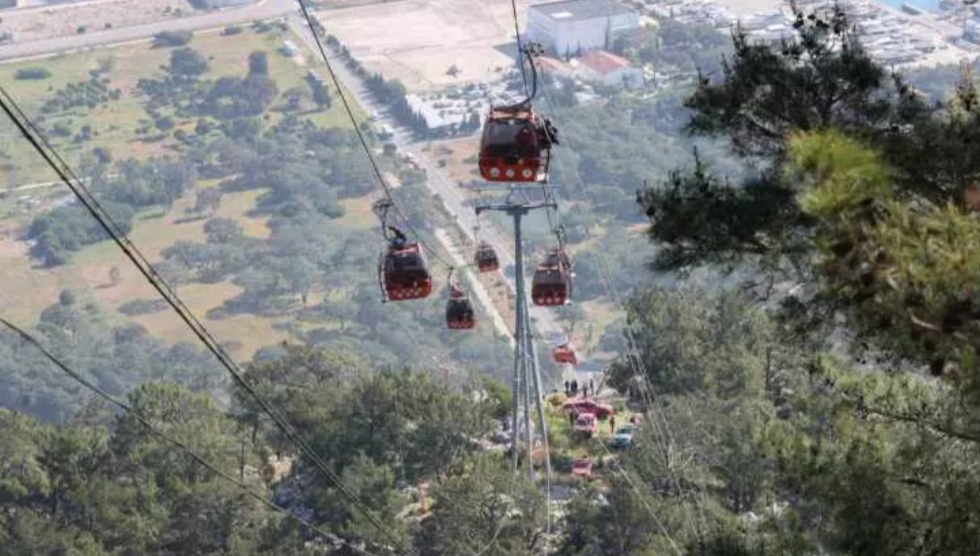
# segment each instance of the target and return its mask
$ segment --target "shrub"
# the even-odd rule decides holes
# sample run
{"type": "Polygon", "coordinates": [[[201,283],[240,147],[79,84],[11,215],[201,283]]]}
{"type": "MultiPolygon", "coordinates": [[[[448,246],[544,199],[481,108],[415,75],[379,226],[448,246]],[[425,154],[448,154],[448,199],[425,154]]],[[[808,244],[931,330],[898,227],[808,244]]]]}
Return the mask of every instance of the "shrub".
{"type": "Polygon", "coordinates": [[[23,68],[16,71],[15,75],[15,79],[20,80],[41,80],[50,78],[52,74],[46,68],[33,67],[28,68],[23,68]]]}

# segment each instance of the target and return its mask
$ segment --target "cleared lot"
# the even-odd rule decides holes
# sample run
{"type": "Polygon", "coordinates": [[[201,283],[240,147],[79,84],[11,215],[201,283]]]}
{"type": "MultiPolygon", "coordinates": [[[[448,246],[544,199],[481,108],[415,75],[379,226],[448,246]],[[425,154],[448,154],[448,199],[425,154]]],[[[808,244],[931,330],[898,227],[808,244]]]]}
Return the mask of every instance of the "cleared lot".
{"type": "MultiPolygon", "coordinates": [[[[510,2],[502,0],[409,0],[387,4],[382,11],[376,6],[369,6],[320,12],[319,16],[328,33],[335,35],[369,71],[379,72],[389,79],[398,79],[411,91],[433,90],[460,83],[494,81],[500,78],[503,70],[513,67],[514,29],[510,2]],[[446,74],[447,70],[454,65],[460,71],[456,78],[446,74]]],[[[526,15],[526,2],[519,2],[519,18],[523,26],[526,15]]]]}

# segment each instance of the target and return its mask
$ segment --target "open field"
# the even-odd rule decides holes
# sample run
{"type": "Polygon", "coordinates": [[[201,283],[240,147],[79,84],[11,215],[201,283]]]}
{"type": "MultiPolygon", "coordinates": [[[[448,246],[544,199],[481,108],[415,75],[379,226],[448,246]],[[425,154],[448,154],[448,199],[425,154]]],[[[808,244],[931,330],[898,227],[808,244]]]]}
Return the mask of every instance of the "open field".
{"type": "MultiPolygon", "coordinates": [[[[388,79],[398,79],[411,91],[440,89],[447,86],[472,82],[491,82],[501,78],[501,69],[513,67],[513,59],[497,48],[513,48],[514,27],[510,2],[503,0],[408,0],[386,5],[384,11],[373,7],[360,7],[334,10],[321,14],[321,20],[328,33],[335,35],[369,71],[378,72],[388,79]],[[447,76],[446,72],[454,63],[461,72],[457,77],[447,76]]],[[[527,2],[519,2],[519,18],[524,21],[527,2]]]]}
{"type": "MultiPolygon", "coordinates": [[[[104,242],[76,252],[69,263],[55,268],[37,268],[28,256],[29,245],[16,240],[36,212],[63,201],[68,193],[62,185],[23,191],[0,201],[4,220],[0,225],[0,280],[5,286],[0,292],[0,311],[21,323],[32,323],[42,309],[56,302],[60,291],[68,288],[96,305],[116,322],[138,322],[167,342],[194,339],[184,324],[170,311],[128,317],[118,312],[120,305],[136,299],[151,300],[159,296],[112,242],[104,242]],[[27,211],[17,207],[18,197],[29,197],[40,204],[27,211]],[[120,278],[114,286],[109,280],[109,270],[117,266],[120,278]]],[[[98,146],[110,150],[116,159],[132,157],[140,159],[159,154],[177,154],[177,142],[171,138],[157,143],[144,143],[133,133],[141,121],[149,118],[135,90],[138,79],[161,74],[160,66],[168,63],[171,49],[152,49],[148,43],[23,63],[0,66],[0,79],[28,113],[35,113],[45,98],[66,85],[87,80],[90,71],[102,67],[110,89],[120,88],[121,98],[95,110],[77,109],[48,119],[47,124],[70,121],[74,130],[86,124],[93,128],[92,139],[79,145],[65,140],[51,140],[59,153],[72,165],[80,154],[98,146]],[[40,81],[14,80],[16,70],[26,67],[45,67],[53,77],[40,81]]],[[[224,36],[217,32],[197,34],[189,45],[208,59],[209,72],[205,79],[246,75],[248,54],[258,49],[268,52],[269,75],[277,84],[280,94],[294,87],[307,87],[303,77],[309,69],[321,66],[310,52],[302,51],[294,61],[277,53],[284,39],[302,45],[301,39],[278,29],[261,34],[247,29],[238,35],[224,36]]],[[[242,291],[229,281],[215,284],[186,284],[178,287],[179,295],[220,341],[235,341],[230,351],[236,358],[249,359],[257,348],[288,338],[288,334],[274,326],[288,317],[272,319],[245,314],[213,319],[205,315],[242,291]]],[[[161,251],[179,241],[203,241],[204,219],[188,218],[186,210],[195,203],[192,195],[180,199],[168,213],[158,209],[137,215],[130,238],[153,263],[159,260],[161,251]]],[[[0,167],[0,185],[12,185],[56,179],[25,141],[9,139],[0,146],[9,154],[13,169],[0,167]]],[[[262,190],[225,194],[214,216],[236,219],[248,236],[268,237],[267,219],[248,216],[262,190]]],[[[370,209],[371,197],[341,201],[348,212],[343,222],[352,229],[367,230],[378,225],[370,209]]],[[[321,126],[351,126],[340,103],[335,102],[330,110],[308,116],[321,126]]],[[[175,119],[176,127],[192,133],[196,119],[175,119]]],[[[312,304],[331,292],[314,292],[310,300],[312,304]]],[[[266,119],[273,124],[280,115],[270,110],[266,119]]],[[[214,181],[199,181],[197,187],[214,187],[214,181]]],[[[358,116],[366,117],[355,105],[358,116]]]]}
{"type": "MultiPolygon", "coordinates": [[[[158,299],[158,295],[114,243],[106,242],[91,246],[77,253],[68,264],[50,269],[36,268],[28,256],[28,245],[11,239],[0,239],[0,281],[5,285],[0,291],[0,312],[21,323],[32,323],[42,309],[56,302],[61,289],[71,289],[120,322],[133,321],[147,327],[154,335],[172,342],[195,339],[184,323],[171,311],[128,317],[118,312],[119,305],[135,299],[158,299]],[[114,265],[120,272],[119,284],[111,285],[108,273],[114,265]]],[[[192,283],[178,287],[178,294],[219,341],[234,340],[242,345],[231,352],[236,358],[250,358],[257,348],[288,338],[287,334],[275,328],[275,324],[287,319],[270,319],[252,315],[239,315],[218,319],[207,318],[205,313],[239,294],[241,288],[227,281],[215,284],[192,283]]],[[[185,198],[178,201],[170,212],[161,216],[152,212],[136,220],[130,238],[153,263],[159,261],[162,250],[181,240],[200,242],[204,240],[203,226],[206,219],[186,221],[185,209],[193,205],[193,198],[185,198]]],[[[267,237],[266,219],[246,216],[263,190],[225,194],[214,216],[236,219],[249,236],[267,237]]],[[[343,204],[353,213],[370,213],[371,197],[345,200],[343,204]]],[[[350,220],[354,227],[364,227],[365,219],[350,220]]],[[[319,302],[315,295],[311,303],[319,302]]]]}
{"type": "Polygon", "coordinates": [[[17,42],[24,42],[73,35],[81,29],[91,32],[110,27],[121,27],[142,24],[185,16],[197,12],[188,0],[94,0],[87,2],[50,6],[26,7],[22,9],[4,12],[0,32],[9,31],[17,42]]]}
{"type": "Polygon", "coordinates": [[[445,161],[446,165],[444,170],[454,181],[467,183],[473,180],[483,181],[479,174],[478,166],[475,161],[479,151],[480,138],[478,134],[470,137],[439,142],[425,147],[421,150],[430,154],[432,158],[438,161],[445,161]]]}
{"type": "MultiPolygon", "coordinates": [[[[28,256],[28,246],[20,241],[0,240],[0,279],[4,284],[0,297],[0,310],[23,322],[30,322],[46,307],[56,302],[61,289],[70,289],[94,302],[107,314],[118,318],[120,322],[132,320],[146,326],[158,337],[179,340],[190,340],[192,336],[175,314],[170,311],[130,318],[117,312],[119,305],[134,299],[155,299],[159,296],[113,242],[105,242],[91,246],[77,253],[68,264],[50,269],[36,268],[28,256]],[[120,270],[120,282],[114,286],[109,283],[108,271],[114,266],[120,270]]],[[[177,292],[219,339],[236,338],[244,344],[238,355],[250,356],[254,349],[275,341],[283,334],[272,328],[272,322],[252,316],[218,320],[204,319],[206,311],[237,295],[239,288],[229,283],[193,284],[180,287],[177,292]]],[[[160,259],[160,251],[180,240],[202,241],[204,219],[183,223],[185,209],[193,205],[194,199],[185,198],[178,201],[168,214],[158,217],[152,212],[136,220],[130,238],[153,263],[160,259]]],[[[261,236],[266,235],[264,220],[246,217],[261,190],[225,195],[215,216],[237,219],[249,234],[261,236]]]]}
{"type": "MultiPolygon", "coordinates": [[[[26,113],[35,116],[45,97],[68,84],[86,81],[91,70],[106,68],[105,77],[109,78],[108,89],[120,89],[122,98],[91,110],[75,109],[47,119],[48,127],[58,123],[69,124],[74,131],[87,124],[92,127],[92,140],[79,144],[67,140],[51,138],[52,144],[71,166],[77,163],[79,155],[96,147],[106,148],[114,157],[143,159],[155,155],[176,154],[178,142],[171,137],[153,144],[142,141],[134,133],[140,122],[149,120],[136,87],[139,80],[161,74],[160,67],[169,63],[170,49],[154,49],[147,43],[40,60],[0,66],[0,80],[26,113]],[[49,79],[34,81],[13,79],[18,69],[42,66],[53,74],[49,79]]],[[[303,44],[298,37],[278,29],[260,34],[247,29],[237,35],[223,36],[219,32],[199,33],[188,45],[207,58],[210,70],[206,78],[213,79],[226,76],[244,76],[247,72],[247,57],[252,51],[261,50],[268,52],[269,74],[280,90],[278,105],[284,92],[297,87],[308,87],[304,79],[307,71],[321,67],[305,58],[314,54],[304,50],[298,57],[302,65],[276,52],[284,40],[291,40],[298,45],[303,44]]],[[[48,169],[26,141],[19,140],[11,133],[0,132],[0,148],[8,154],[9,160],[0,160],[0,186],[55,180],[56,176],[48,169]]],[[[310,116],[318,125],[349,127],[348,117],[338,102],[329,109],[310,116]]],[[[197,118],[175,119],[176,129],[183,128],[190,133],[197,118]]],[[[277,112],[269,112],[271,122],[280,116],[277,112]]],[[[358,106],[358,118],[367,118],[358,106]]]]}

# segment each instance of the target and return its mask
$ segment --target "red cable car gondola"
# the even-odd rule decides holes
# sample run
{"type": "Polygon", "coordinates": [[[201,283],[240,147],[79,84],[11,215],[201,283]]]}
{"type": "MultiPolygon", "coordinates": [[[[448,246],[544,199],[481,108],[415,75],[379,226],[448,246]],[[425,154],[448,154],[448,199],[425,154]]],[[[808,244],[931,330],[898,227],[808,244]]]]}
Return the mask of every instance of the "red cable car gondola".
{"type": "Polygon", "coordinates": [[[550,159],[550,149],[556,134],[551,127],[539,119],[528,101],[517,105],[491,108],[484,126],[479,156],[479,167],[481,176],[488,182],[536,182],[545,180],[550,159]]]}
{"type": "Polygon", "coordinates": [[[578,364],[577,356],[575,352],[568,343],[553,348],[553,358],[556,363],[563,364],[570,364],[574,366],[578,364]]]}
{"type": "Polygon", "coordinates": [[[569,259],[562,249],[555,249],[549,253],[545,260],[537,268],[532,279],[532,299],[534,304],[541,306],[556,306],[565,304],[572,294],[572,272],[569,259]]]}
{"type": "Polygon", "coordinates": [[[392,227],[390,228],[396,232],[387,252],[382,257],[379,263],[379,271],[383,293],[387,300],[400,301],[427,298],[432,292],[432,282],[427,260],[421,245],[417,243],[407,243],[403,234],[392,227]]]}
{"type": "Polygon", "coordinates": [[[454,330],[462,330],[473,329],[476,323],[475,314],[472,304],[467,295],[454,283],[450,285],[450,296],[447,302],[446,315],[447,328],[454,330]]]}
{"type": "Polygon", "coordinates": [[[475,262],[480,272],[491,272],[499,269],[499,260],[495,251],[492,246],[485,242],[481,242],[478,246],[475,255],[475,262]]]}

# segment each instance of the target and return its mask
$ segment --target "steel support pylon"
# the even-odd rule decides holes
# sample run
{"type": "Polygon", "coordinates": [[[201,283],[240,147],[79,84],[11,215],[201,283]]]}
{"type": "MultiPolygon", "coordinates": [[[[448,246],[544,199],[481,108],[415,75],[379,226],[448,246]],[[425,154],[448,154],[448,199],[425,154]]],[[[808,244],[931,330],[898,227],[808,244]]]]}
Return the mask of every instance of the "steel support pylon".
{"type": "MultiPolygon", "coordinates": [[[[511,193],[503,203],[477,205],[475,210],[478,215],[485,211],[504,212],[513,218],[515,244],[514,248],[516,305],[515,310],[515,355],[512,379],[511,452],[511,470],[516,473],[520,470],[520,449],[522,430],[527,452],[526,464],[529,478],[533,481],[535,477],[533,461],[536,433],[538,433],[544,448],[548,432],[544,406],[544,396],[536,348],[534,343],[528,303],[527,284],[524,262],[522,219],[533,210],[557,208],[548,193],[556,187],[549,185],[510,186],[511,193]],[[544,188],[546,201],[531,202],[524,193],[528,190],[538,190],[544,188]],[[538,425],[536,432],[532,420],[532,414],[536,409],[538,425]],[[521,193],[523,200],[513,200],[515,193],[521,193]]],[[[544,464],[547,484],[550,491],[551,477],[550,453],[544,449],[544,464]]]]}

